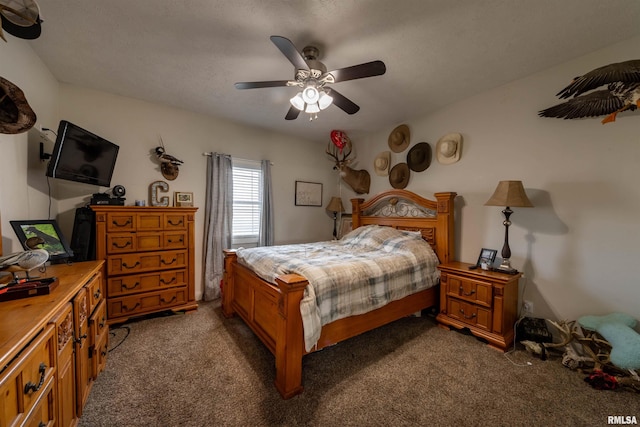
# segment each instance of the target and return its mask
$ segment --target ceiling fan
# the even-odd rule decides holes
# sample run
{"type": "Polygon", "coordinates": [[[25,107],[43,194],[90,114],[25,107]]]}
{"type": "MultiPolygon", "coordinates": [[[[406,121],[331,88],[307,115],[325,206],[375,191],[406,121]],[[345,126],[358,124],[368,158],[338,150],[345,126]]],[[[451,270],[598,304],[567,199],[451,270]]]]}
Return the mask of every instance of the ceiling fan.
{"type": "Polygon", "coordinates": [[[318,60],[319,50],[313,46],[307,46],[300,53],[289,39],[279,36],[271,36],[270,39],[295,67],[295,75],[294,80],[262,81],[256,82],[239,82],[234,84],[237,89],[247,89],[288,86],[293,87],[299,87],[300,91],[290,100],[291,106],[285,117],[286,121],[296,119],[302,110],[310,115],[310,120],[316,118],[319,111],[325,109],[333,103],[348,114],[354,114],[359,111],[360,107],[334,89],[327,87],[327,85],[340,82],[382,75],[387,71],[384,63],[378,60],[335,70],[327,72],[325,65],[318,60]]]}

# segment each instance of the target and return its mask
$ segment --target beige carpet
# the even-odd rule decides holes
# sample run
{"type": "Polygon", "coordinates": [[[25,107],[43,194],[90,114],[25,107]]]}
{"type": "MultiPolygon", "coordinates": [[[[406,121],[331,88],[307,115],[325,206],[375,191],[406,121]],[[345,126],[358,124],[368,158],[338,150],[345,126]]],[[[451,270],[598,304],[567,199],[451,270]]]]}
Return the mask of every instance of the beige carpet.
{"type": "Polygon", "coordinates": [[[131,331],[123,342],[127,329],[113,329],[106,371],[95,382],[80,422],[82,426],[446,426],[604,426],[609,415],[634,415],[640,419],[640,395],[629,391],[597,391],[584,382],[582,374],[563,367],[558,360],[542,362],[519,350],[506,357],[470,335],[438,328],[431,317],[407,318],[305,357],[303,374],[304,394],[288,400],[282,400],[274,387],[274,358],[239,318],[224,319],[218,302],[202,303],[196,312],[142,320],[126,324],[131,331]]]}

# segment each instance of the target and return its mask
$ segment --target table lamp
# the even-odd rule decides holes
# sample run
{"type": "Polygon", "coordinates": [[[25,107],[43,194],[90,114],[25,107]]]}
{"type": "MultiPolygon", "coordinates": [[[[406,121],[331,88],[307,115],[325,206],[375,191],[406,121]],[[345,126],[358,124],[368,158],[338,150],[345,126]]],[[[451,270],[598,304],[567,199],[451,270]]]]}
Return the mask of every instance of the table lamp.
{"type": "Polygon", "coordinates": [[[342,213],[344,212],[344,208],[340,197],[332,197],[329,203],[326,208],[326,210],[333,213],[334,226],[333,231],[333,238],[337,240],[337,216],[338,212],[342,213]]]}
{"type": "Polygon", "coordinates": [[[502,206],[506,208],[502,211],[505,217],[503,224],[505,227],[505,233],[504,244],[501,252],[502,258],[502,262],[497,270],[510,274],[515,274],[519,272],[510,265],[511,250],[509,246],[508,237],[508,231],[511,224],[509,218],[513,212],[510,207],[534,207],[528,198],[526,194],[521,181],[500,181],[493,194],[489,200],[485,204],[485,206],[502,206]]]}

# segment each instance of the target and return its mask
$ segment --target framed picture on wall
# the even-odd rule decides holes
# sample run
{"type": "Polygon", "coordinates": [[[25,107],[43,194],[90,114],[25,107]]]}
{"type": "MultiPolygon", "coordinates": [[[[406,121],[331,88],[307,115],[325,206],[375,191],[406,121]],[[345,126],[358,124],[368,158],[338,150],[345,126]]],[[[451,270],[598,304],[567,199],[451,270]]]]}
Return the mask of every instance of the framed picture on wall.
{"type": "Polygon", "coordinates": [[[295,181],[295,206],[322,206],[322,183],[318,183],[302,181],[295,181]]]}

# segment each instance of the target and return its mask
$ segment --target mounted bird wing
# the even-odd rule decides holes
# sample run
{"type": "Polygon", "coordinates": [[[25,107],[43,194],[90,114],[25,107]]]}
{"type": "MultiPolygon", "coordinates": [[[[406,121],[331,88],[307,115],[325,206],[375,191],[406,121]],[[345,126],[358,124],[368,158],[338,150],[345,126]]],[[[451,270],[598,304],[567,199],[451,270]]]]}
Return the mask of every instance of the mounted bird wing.
{"type": "Polygon", "coordinates": [[[588,91],[613,82],[625,82],[627,83],[640,82],[640,60],[631,60],[612,64],[597,68],[581,76],[575,78],[568,86],[563,89],[556,95],[562,99],[568,98],[572,96],[577,96],[588,91]]]}
{"type": "Polygon", "coordinates": [[[627,110],[633,111],[640,107],[640,60],[630,60],[623,62],[615,63],[600,67],[574,79],[571,83],[556,95],[562,99],[572,98],[564,103],[539,111],[538,115],[542,117],[552,117],[570,119],[608,115],[602,120],[603,124],[615,121],[617,114],[627,110]],[[608,88],[591,91],[604,85],[608,88]]]}

